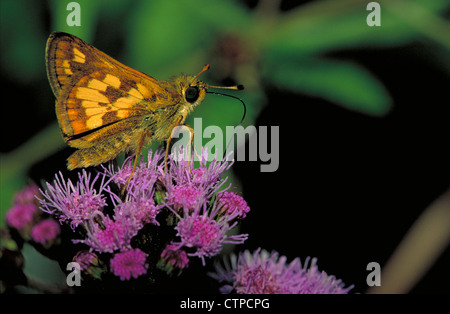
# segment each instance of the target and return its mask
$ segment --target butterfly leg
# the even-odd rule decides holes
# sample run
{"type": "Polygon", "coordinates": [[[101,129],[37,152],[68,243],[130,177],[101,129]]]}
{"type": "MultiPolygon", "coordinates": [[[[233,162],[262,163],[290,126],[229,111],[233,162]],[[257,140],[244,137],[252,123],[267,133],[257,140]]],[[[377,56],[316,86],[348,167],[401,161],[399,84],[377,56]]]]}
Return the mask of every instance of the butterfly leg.
{"type": "Polygon", "coordinates": [[[137,146],[136,145],[135,155],[135,159],[134,161],[132,170],[130,175],[127,181],[121,190],[121,195],[125,195],[124,194],[129,183],[135,171],[139,158],[141,152],[144,145],[147,134],[145,131],[140,134],[137,146]]]}
{"type": "Polygon", "coordinates": [[[191,164],[191,159],[192,154],[191,151],[191,147],[195,148],[194,149],[195,154],[198,156],[197,152],[196,151],[195,146],[193,142],[194,138],[194,129],[191,127],[187,125],[184,125],[188,130],[190,134],[190,137],[188,145],[188,156],[187,154],[188,162],[188,168],[190,173],[192,173],[191,164]]]}
{"type": "Polygon", "coordinates": [[[190,133],[190,141],[188,146],[189,148],[189,158],[188,163],[189,171],[192,172],[191,169],[191,163],[190,165],[191,159],[191,147],[193,147],[194,152],[197,157],[201,160],[199,155],[197,151],[196,150],[194,142],[194,129],[187,125],[186,126],[190,133]]]}
{"type": "MultiPolygon", "coordinates": [[[[193,144],[194,134],[194,129],[187,125],[179,125],[172,128],[171,134],[167,141],[166,147],[165,160],[164,158],[165,166],[165,171],[167,174],[167,159],[168,159],[170,143],[172,139],[176,132],[181,128],[186,128],[189,132],[190,134],[190,138],[188,146],[188,150],[189,150],[187,155],[188,161],[188,167],[190,172],[191,170],[191,152],[190,148],[193,144]]],[[[196,151],[194,145],[194,152],[198,155],[196,151]]]]}

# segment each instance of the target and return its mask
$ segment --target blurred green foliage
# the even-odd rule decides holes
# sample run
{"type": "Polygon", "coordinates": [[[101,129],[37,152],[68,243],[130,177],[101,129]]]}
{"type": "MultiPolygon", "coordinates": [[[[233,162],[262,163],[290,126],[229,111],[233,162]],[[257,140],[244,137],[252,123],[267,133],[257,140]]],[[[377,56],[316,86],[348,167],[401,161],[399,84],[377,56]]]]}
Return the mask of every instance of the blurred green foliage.
{"type": "MultiPolygon", "coordinates": [[[[182,72],[194,74],[199,72],[205,63],[211,63],[211,69],[202,79],[211,83],[225,80],[245,84],[246,90],[239,95],[247,104],[247,117],[244,125],[254,124],[259,113],[265,104],[265,89],[269,86],[326,99],[347,109],[369,115],[383,117],[393,105],[389,93],[380,81],[360,65],[347,60],[340,60],[329,56],[332,52],[357,48],[379,48],[404,45],[412,41],[429,40],[446,54],[450,48],[449,25],[441,16],[449,7],[448,0],[379,1],[382,11],[382,27],[368,27],[366,23],[368,1],[354,0],[329,0],[313,1],[283,12],[279,10],[279,1],[261,0],[254,9],[238,1],[211,1],[207,0],[187,1],[142,0],[126,1],[79,0],[82,12],[81,27],[69,27],[66,23],[68,0],[56,1],[1,0],[0,32],[2,51],[0,61],[2,76],[12,84],[24,86],[24,93],[29,85],[46,82],[44,50],[46,38],[53,31],[65,31],[81,37],[126,64],[162,80],[182,72]]],[[[10,205],[13,193],[26,182],[26,172],[32,164],[61,148],[63,144],[55,122],[38,134],[30,134],[30,139],[15,150],[0,155],[1,218],[10,205]]],[[[242,115],[241,103],[222,97],[209,96],[190,118],[187,124],[192,124],[193,117],[204,117],[204,127],[210,124],[222,126],[236,125],[242,115]]],[[[23,106],[23,113],[31,104],[23,104],[17,99],[17,106],[23,106]]],[[[291,109],[298,104],[278,104],[291,109]]],[[[54,99],[49,99],[44,102],[52,108],[54,99]]],[[[9,135],[2,131],[2,137],[9,135]]]]}

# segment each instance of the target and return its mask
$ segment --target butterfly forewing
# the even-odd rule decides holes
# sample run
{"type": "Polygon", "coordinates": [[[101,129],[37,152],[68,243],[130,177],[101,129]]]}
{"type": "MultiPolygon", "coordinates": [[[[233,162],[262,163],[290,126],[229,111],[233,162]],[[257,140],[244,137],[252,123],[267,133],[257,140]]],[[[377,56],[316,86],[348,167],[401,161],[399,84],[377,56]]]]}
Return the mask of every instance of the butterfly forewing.
{"type": "Polygon", "coordinates": [[[79,138],[82,134],[94,131],[100,132],[103,127],[109,126],[113,123],[135,116],[151,115],[154,106],[163,91],[155,79],[145,74],[130,68],[122,64],[76,37],[65,33],[53,33],[50,37],[47,44],[47,70],[53,92],[57,98],[56,109],[59,122],[64,138],[73,146],[78,147],[75,141],[69,142],[74,138],[79,138]]]}
{"type": "Polygon", "coordinates": [[[61,128],[65,137],[69,140],[73,137],[88,132],[92,131],[133,116],[152,115],[151,105],[146,97],[137,89],[132,86],[141,85],[129,80],[119,79],[114,74],[104,73],[104,70],[91,73],[88,77],[82,77],[75,85],[64,90],[57,102],[56,109],[60,118],[61,128]],[[130,83],[124,84],[125,81],[130,83]]]}

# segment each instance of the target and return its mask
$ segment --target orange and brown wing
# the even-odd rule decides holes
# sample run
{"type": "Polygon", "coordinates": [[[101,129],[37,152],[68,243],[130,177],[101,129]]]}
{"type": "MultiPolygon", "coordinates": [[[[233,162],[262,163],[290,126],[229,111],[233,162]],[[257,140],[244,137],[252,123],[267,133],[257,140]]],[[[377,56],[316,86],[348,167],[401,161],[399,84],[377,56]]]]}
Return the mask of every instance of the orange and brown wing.
{"type": "Polygon", "coordinates": [[[97,131],[85,134],[83,137],[74,139],[70,141],[71,145],[79,148],[68,158],[68,169],[71,170],[75,168],[82,167],[94,166],[112,159],[125,152],[131,152],[135,154],[139,153],[142,148],[140,144],[141,137],[144,141],[147,136],[151,136],[154,124],[148,128],[133,129],[130,125],[139,125],[141,121],[140,117],[133,117],[104,127],[97,131]]]}
{"type": "Polygon", "coordinates": [[[104,71],[98,71],[80,79],[76,85],[63,91],[56,104],[56,110],[61,129],[66,140],[70,142],[73,138],[78,138],[86,133],[90,133],[125,119],[138,116],[152,115],[153,111],[151,106],[152,96],[145,86],[128,77],[119,76],[120,73],[116,74],[112,72],[105,74],[104,71]]]}
{"type": "MultiPolygon", "coordinates": [[[[138,116],[151,115],[157,103],[161,102],[164,91],[155,79],[145,74],[130,68],[117,61],[73,35],[58,32],[51,35],[47,43],[47,72],[53,92],[57,98],[56,111],[61,130],[66,141],[74,147],[80,147],[78,139],[98,131],[122,120],[138,116]]],[[[83,141],[83,147],[87,147],[90,141],[83,141]]]]}

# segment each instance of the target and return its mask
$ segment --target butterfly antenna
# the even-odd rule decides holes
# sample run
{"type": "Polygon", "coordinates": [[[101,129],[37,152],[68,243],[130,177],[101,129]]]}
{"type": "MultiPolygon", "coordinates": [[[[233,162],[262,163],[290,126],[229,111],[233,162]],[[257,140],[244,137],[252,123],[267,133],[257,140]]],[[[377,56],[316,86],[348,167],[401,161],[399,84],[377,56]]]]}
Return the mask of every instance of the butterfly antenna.
{"type": "Polygon", "coordinates": [[[200,72],[196,75],[195,75],[191,81],[192,82],[203,73],[209,69],[210,67],[209,63],[208,65],[207,63],[200,72]]]}

